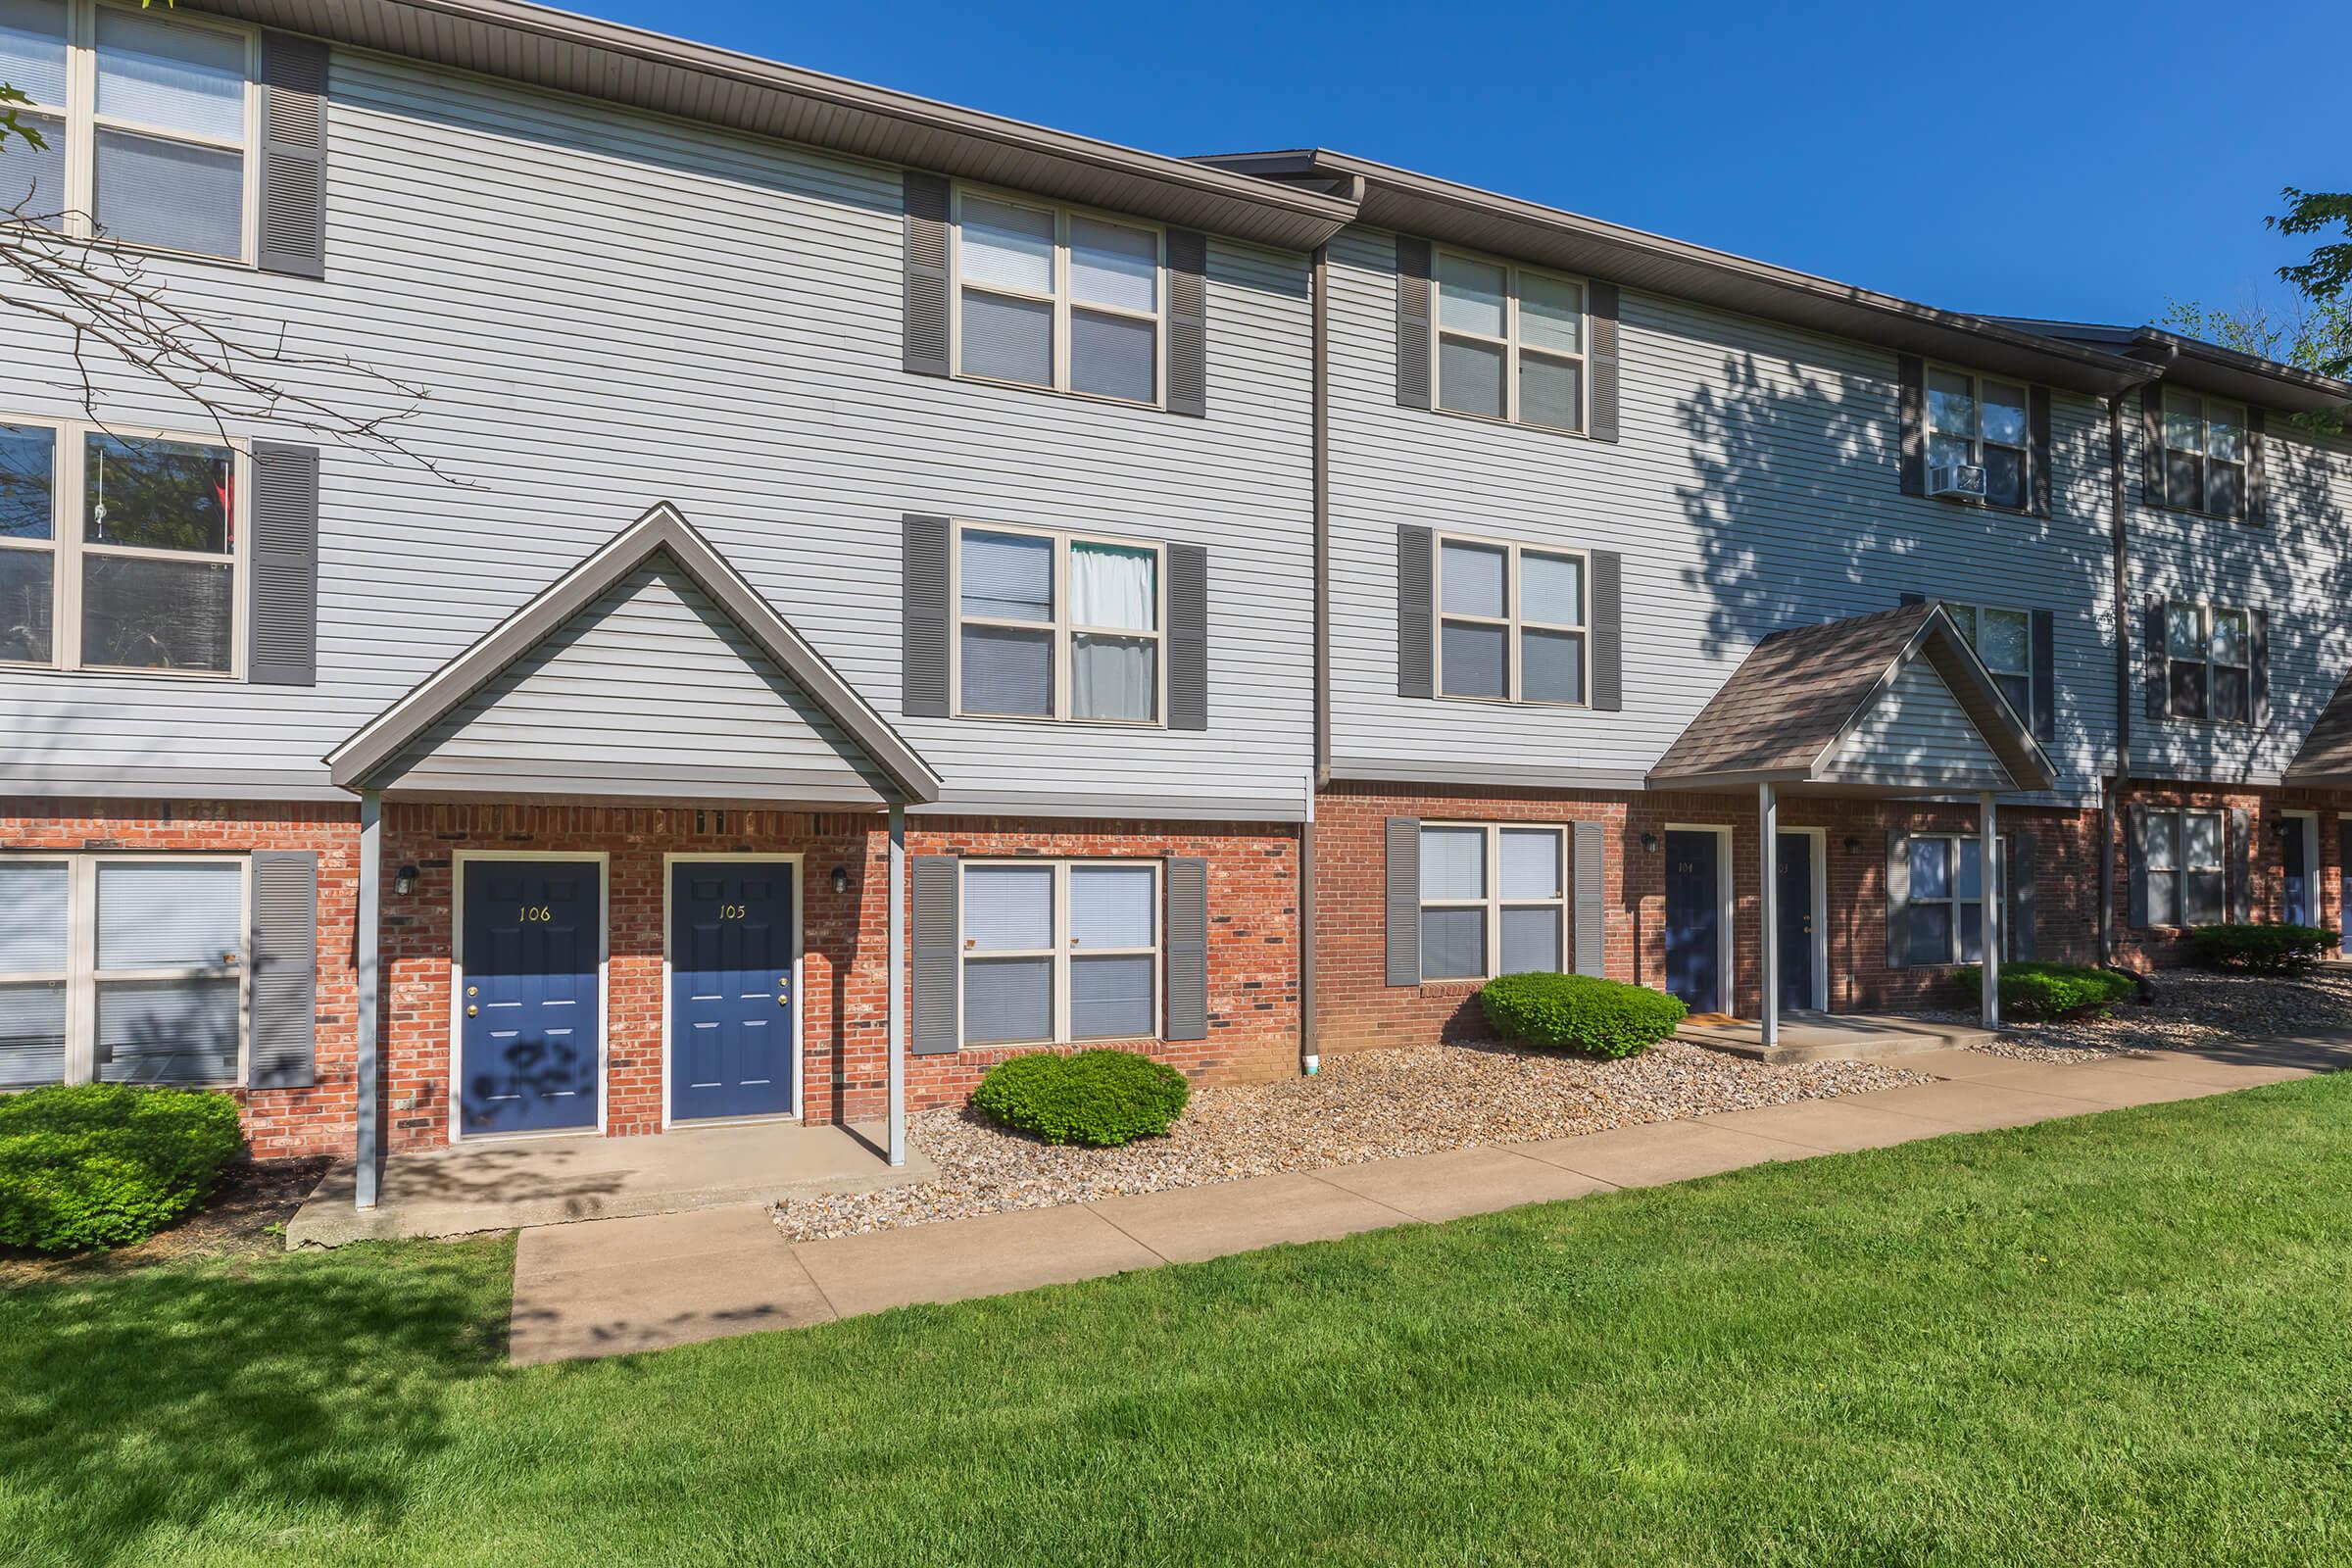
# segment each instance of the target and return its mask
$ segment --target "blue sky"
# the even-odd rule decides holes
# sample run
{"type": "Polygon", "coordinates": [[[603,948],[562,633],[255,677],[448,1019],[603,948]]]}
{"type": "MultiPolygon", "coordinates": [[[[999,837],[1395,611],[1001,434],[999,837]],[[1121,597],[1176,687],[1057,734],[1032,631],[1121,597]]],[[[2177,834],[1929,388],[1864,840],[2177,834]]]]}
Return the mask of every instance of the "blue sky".
{"type": "Polygon", "coordinates": [[[2154,319],[2170,295],[2219,304],[2286,297],[2274,270],[2302,252],[2263,228],[2283,185],[2342,190],[2352,183],[2342,73],[2352,54],[2352,6],[2333,0],[2288,8],[2158,3],[2009,6],[1680,4],[1150,6],[1122,13],[1096,4],[796,5],[731,0],[689,6],[644,0],[558,0],[573,9],[1115,142],[1175,154],[1319,144],[1959,310],[2102,320],[2154,319]]]}

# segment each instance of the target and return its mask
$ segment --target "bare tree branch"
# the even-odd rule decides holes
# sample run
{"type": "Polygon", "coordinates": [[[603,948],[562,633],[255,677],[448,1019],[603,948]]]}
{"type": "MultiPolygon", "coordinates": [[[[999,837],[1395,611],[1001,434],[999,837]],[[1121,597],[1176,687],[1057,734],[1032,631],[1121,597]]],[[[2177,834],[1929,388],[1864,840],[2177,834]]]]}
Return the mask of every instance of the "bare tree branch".
{"type": "Polygon", "coordinates": [[[66,214],[36,210],[34,191],[0,211],[0,311],[14,310],[57,323],[68,331],[76,380],[67,386],[91,420],[104,427],[100,379],[117,366],[153,380],[201,409],[225,442],[232,426],[268,422],[386,461],[410,464],[448,482],[461,483],[405,437],[399,425],[420,410],[427,390],[348,357],[303,353],[291,347],[284,327],[258,329],[229,316],[182,305],[139,252],[109,243],[94,223],[70,223],[66,214]]]}

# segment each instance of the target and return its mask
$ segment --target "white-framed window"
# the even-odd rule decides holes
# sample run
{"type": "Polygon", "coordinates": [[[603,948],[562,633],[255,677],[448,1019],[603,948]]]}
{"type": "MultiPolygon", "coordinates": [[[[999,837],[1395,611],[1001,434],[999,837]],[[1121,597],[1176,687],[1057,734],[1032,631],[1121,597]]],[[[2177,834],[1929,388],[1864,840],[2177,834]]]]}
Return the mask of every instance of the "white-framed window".
{"type": "Polygon", "coordinates": [[[243,1077],[249,862],[244,857],[25,853],[0,856],[0,1090],[63,1082],[236,1083],[243,1077]]]}
{"type": "Polygon", "coordinates": [[[31,195],[23,212],[67,234],[237,261],[250,261],[254,197],[257,32],[249,26],[159,7],[149,10],[98,0],[0,0],[0,76],[31,100],[18,114],[45,144],[37,149],[13,137],[0,150],[0,188],[10,206],[31,195]]]}
{"type": "Polygon", "coordinates": [[[247,452],[239,445],[158,432],[126,432],[87,424],[0,419],[0,664],[232,677],[241,668],[247,452]]]}
{"type": "Polygon", "coordinates": [[[955,279],[956,373],[962,376],[1154,406],[1163,402],[1166,289],[1164,229],[1155,225],[1024,198],[958,187],[956,199],[955,279]]]}
{"type": "Polygon", "coordinates": [[[959,714],[1147,725],[1160,724],[1165,707],[1163,549],[1156,544],[993,524],[965,524],[958,528],[954,588],[958,612],[954,654],[959,714]]]}
{"type": "Polygon", "coordinates": [[[1026,858],[1012,860],[965,860],[961,867],[962,1042],[967,1048],[1156,1038],[1160,1031],[1160,861],[1145,859],[1049,860],[1026,858]]]}
{"type": "Polygon", "coordinates": [[[1419,852],[1421,974],[1424,980],[1490,978],[1498,974],[1564,970],[1567,935],[1566,830],[1561,826],[1526,824],[1426,823],[1420,830],[1419,852]]]}
{"type": "Polygon", "coordinates": [[[2030,724],[2032,720],[2033,660],[2032,613],[2029,610],[1966,604],[1945,600],[1940,602],[1985,665],[2015,713],[2030,724]]]}
{"type": "MultiPolygon", "coordinates": [[[[1908,842],[1910,892],[1904,915],[1908,923],[1908,963],[1921,966],[1983,962],[1984,887],[1982,839],[1978,835],[1913,835],[1908,842]]],[[[2002,895],[2000,867],[1996,864],[1994,898],[2002,895]]],[[[2004,953],[2012,946],[2007,926],[2003,927],[2004,953]]],[[[1996,846],[1996,862],[2006,854],[1996,846]]]]}
{"type": "Polygon", "coordinates": [[[2252,723],[2252,643],[2249,613],[2245,611],[2174,600],[2166,609],[2167,711],[2170,716],[2242,724],[2252,723]]]}
{"type": "Polygon", "coordinates": [[[1445,411],[1572,432],[1585,429],[1588,323],[1586,285],[1579,280],[1506,263],[1440,250],[1434,264],[1435,406],[1445,411]]]}
{"type": "Polygon", "coordinates": [[[1576,706],[1588,703],[1589,557],[1580,552],[1540,549],[1506,542],[1442,535],[1438,542],[1435,598],[1437,608],[1438,692],[1443,697],[1576,706]]]}
{"type": "Polygon", "coordinates": [[[1926,373],[1930,466],[1957,464],[1983,466],[1985,471],[1984,503],[2013,510],[2026,506],[2029,436],[2029,391],[2024,384],[1933,365],[1926,373]]]}
{"type": "Polygon", "coordinates": [[[2221,809],[2176,808],[2146,808],[2143,813],[2145,839],[2142,870],[2146,885],[2148,920],[2152,926],[2187,926],[2222,923],[2227,917],[2226,818],[2221,809]]]}
{"type": "Polygon", "coordinates": [[[2240,516],[2244,511],[2248,417],[2246,406],[2169,386],[2162,395],[2167,496],[2171,508],[2227,516],[2240,516]]]}

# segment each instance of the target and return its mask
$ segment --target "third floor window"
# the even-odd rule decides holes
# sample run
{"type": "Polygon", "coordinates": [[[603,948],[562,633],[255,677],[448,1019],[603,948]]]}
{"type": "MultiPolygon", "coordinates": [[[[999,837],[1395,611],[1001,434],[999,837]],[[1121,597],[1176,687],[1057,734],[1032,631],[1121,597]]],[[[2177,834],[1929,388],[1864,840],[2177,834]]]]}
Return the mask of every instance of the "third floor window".
{"type": "Polygon", "coordinates": [[[248,259],[252,180],[254,32],[206,19],[77,0],[0,0],[0,76],[28,98],[18,119],[44,143],[38,149],[14,136],[0,146],[0,190],[27,216],[71,236],[97,234],[125,243],[235,260],[248,259]]]}
{"type": "Polygon", "coordinates": [[[1581,282],[1527,269],[1442,252],[1436,258],[1434,284],[1437,342],[1435,406],[1446,411],[1570,431],[1583,431],[1586,419],[1586,294],[1581,282]]]}
{"type": "Polygon", "coordinates": [[[2166,389],[2163,395],[2163,433],[2167,493],[2174,508],[2225,516],[2242,516],[2245,511],[2247,449],[2247,412],[2245,406],[2180,389],[2166,389]]]}
{"type": "Polygon", "coordinates": [[[956,289],[957,372],[965,376],[1143,404],[1162,401],[1164,231],[1154,226],[1123,222],[1084,213],[965,191],[957,196],[956,289]]]}

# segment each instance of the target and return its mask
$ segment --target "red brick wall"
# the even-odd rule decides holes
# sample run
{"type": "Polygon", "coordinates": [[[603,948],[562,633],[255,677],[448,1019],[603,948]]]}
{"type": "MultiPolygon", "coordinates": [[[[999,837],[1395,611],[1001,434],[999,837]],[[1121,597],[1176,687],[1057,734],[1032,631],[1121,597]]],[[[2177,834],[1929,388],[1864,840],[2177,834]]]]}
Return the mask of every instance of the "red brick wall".
{"type": "MultiPolygon", "coordinates": [[[[455,854],[471,849],[609,854],[610,957],[607,985],[607,1116],[614,1135],[659,1132],[662,1113],[663,857],[672,852],[799,853],[806,857],[801,1011],[804,1043],[804,1114],[811,1123],[882,1116],[887,1091],[887,838],[878,816],[754,809],[720,812],[656,808],[392,805],[385,809],[384,881],[409,862],[423,874],[410,899],[386,896],[383,918],[387,990],[382,1044],[388,1147],[432,1146],[448,1138],[451,908],[455,854]],[[831,892],[834,867],[851,870],[849,892],[831,892]]],[[[1297,838],[1290,828],[1209,823],[1145,831],[1108,823],[914,817],[908,825],[907,855],[1199,856],[1209,860],[1209,1038],[1157,1044],[1151,1053],[1199,1077],[1265,1077],[1295,1069],[1297,1046],[1297,838]]],[[[911,1108],[959,1102],[988,1066],[1016,1050],[908,1057],[907,1102],[911,1108]]]]}
{"type": "MultiPolygon", "coordinates": [[[[2352,793],[2294,789],[2226,789],[2171,784],[2134,785],[2127,803],[2152,807],[2182,806],[2246,810],[2249,825],[2248,867],[2251,886],[2250,912],[2258,922],[2282,919],[2284,859],[2275,828],[2283,811],[2308,810],[2316,813],[2319,887],[2316,923],[2332,929],[2340,925],[2342,815],[2352,809],[2352,793]]],[[[2119,961],[2137,967],[2162,967],[2185,962],[2188,955],[2184,934],[2177,927],[2136,930],[2130,928],[2128,825],[2120,812],[2114,847],[2119,961]]]]}
{"type": "Polygon", "coordinates": [[[0,818],[0,850],[209,852],[243,853],[261,849],[315,850],[319,854],[319,971],[318,993],[318,1079],[314,1088],[234,1091],[244,1105],[246,1130],[255,1154],[266,1158],[350,1151],[355,1100],[356,994],[352,964],[358,848],[357,808],[326,805],[84,800],[10,801],[0,818]]]}
{"type": "MultiPolygon", "coordinates": [[[[1385,822],[1391,816],[1477,821],[1601,822],[1604,830],[1605,973],[1662,989],[1666,981],[1663,838],[1669,824],[1732,828],[1735,963],[1730,1004],[1741,1016],[1760,1010],[1758,804],[1753,793],[1721,797],[1482,791],[1433,787],[1401,792],[1388,786],[1342,783],[1325,791],[1317,806],[1318,1050],[1334,1053],[1482,1034],[1474,981],[1391,988],[1385,982],[1385,822]],[[1656,836],[1658,852],[1643,850],[1643,834],[1656,836]]],[[[1949,970],[1887,967],[1885,893],[1887,831],[1975,831],[1975,807],[1791,799],[1781,804],[1782,828],[1824,828],[1831,1008],[1851,1011],[1960,1001],[1949,970]]],[[[2088,961],[2095,955],[2097,813],[2019,809],[2000,812],[2000,831],[2032,830],[2036,836],[2037,948],[2043,956],[2088,961]]]]}

